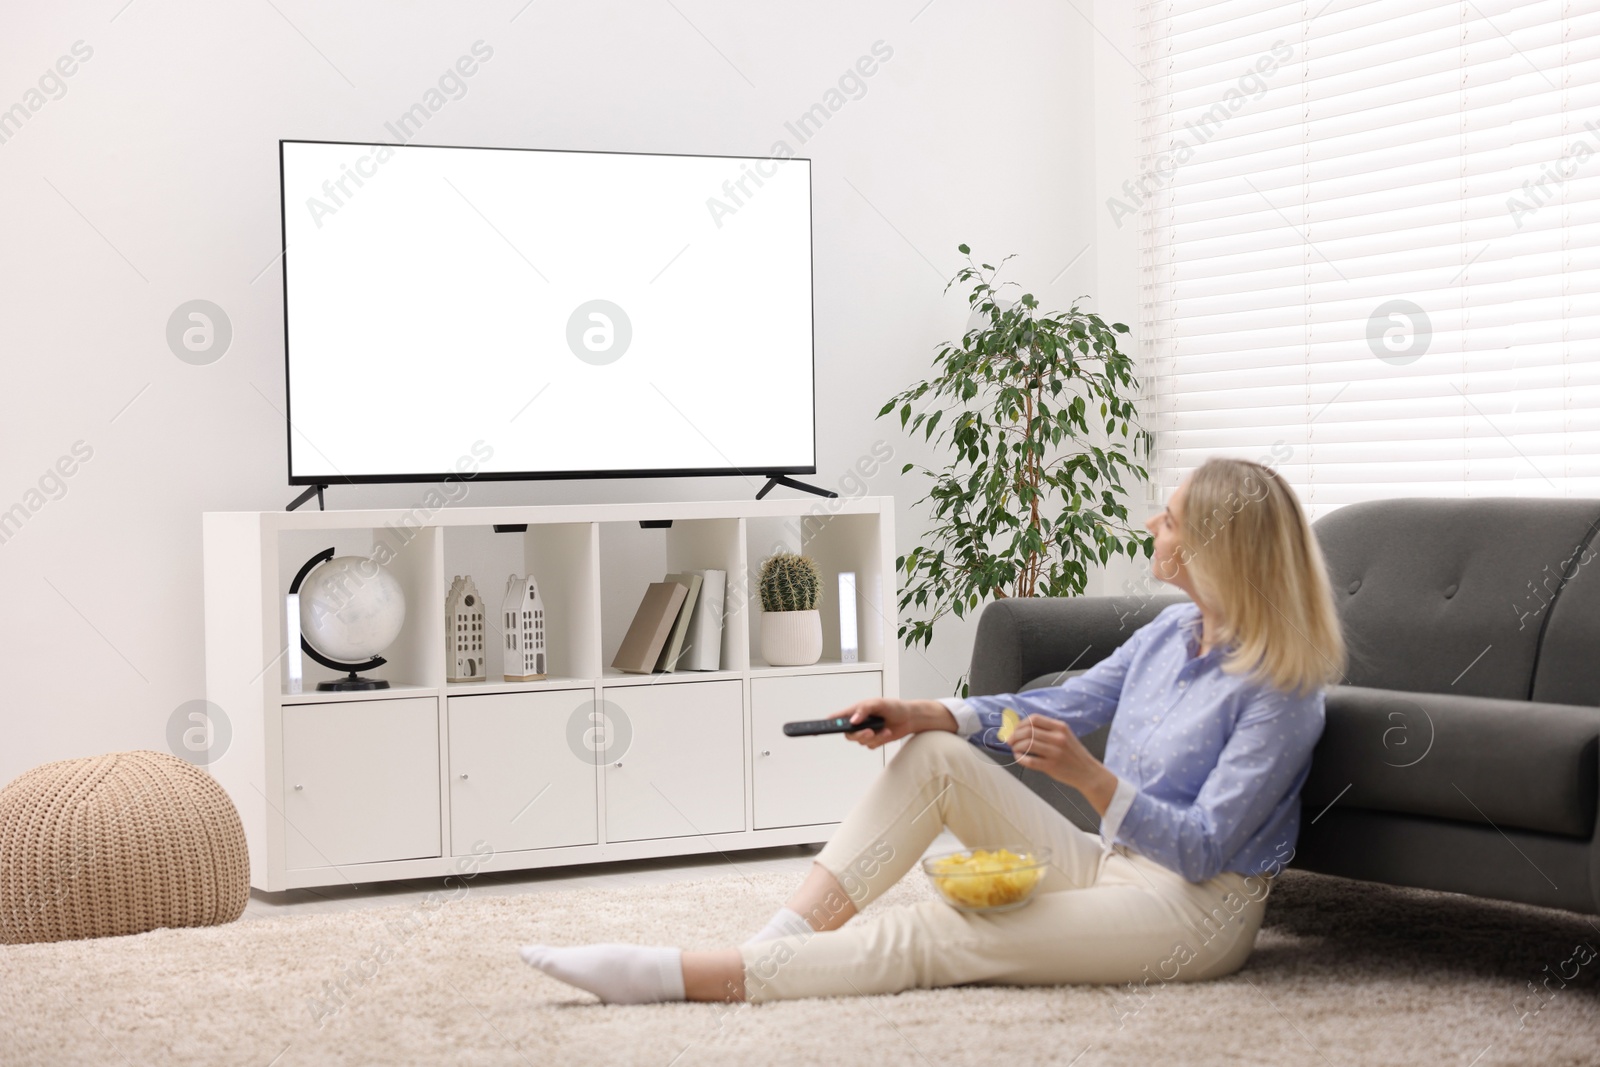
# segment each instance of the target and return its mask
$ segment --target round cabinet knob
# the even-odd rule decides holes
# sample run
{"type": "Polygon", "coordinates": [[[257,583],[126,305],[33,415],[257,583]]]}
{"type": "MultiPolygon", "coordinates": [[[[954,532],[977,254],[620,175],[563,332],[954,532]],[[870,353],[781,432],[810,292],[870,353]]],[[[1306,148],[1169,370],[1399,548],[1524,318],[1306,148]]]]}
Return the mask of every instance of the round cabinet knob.
{"type": "Polygon", "coordinates": [[[771,754],[770,750],[763,750],[761,753],[762,756],[770,756],[771,754]]]}
{"type": "Polygon", "coordinates": [[[614,765],[615,767],[620,768],[624,765],[619,759],[614,765]]]}
{"type": "Polygon", "coordinates": [[[302,784],[295,784],[293,788],[297,791],[302,791],[304,787],[302,784]]]}
{"type": "Polygon", "coordinates": [[[462,780],[468,780],[468,773],[461,773],[458,777],[462,780]]]}

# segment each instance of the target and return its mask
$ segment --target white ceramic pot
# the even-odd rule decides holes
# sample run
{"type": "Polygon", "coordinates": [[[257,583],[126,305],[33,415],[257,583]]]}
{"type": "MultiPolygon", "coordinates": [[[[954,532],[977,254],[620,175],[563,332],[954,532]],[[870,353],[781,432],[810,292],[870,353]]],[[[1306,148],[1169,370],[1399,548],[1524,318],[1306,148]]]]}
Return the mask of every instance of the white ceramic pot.
{"type": "Polygon", "coordinates": [[[822,650],[822,630],[819,610],[813,610],[762,613],[761,637],[761,652],[766,663],[773,666],[796,666],[816,663],[820,658],[822,650]]]}

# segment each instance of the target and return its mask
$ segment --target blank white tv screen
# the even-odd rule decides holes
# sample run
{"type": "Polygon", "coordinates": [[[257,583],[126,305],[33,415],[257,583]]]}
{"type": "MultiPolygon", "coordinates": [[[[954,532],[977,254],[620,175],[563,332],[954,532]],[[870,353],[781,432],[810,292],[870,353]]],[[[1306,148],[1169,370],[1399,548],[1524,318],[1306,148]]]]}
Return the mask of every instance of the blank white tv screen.
{"type": "Polygon", "coordinates": [[[425,480],[466,470],[487,477],[556,477],[774,472],[815,473],[810,165],[808,160],[284,141],[281,150],[290,475],[292,484],[425,480]]]}

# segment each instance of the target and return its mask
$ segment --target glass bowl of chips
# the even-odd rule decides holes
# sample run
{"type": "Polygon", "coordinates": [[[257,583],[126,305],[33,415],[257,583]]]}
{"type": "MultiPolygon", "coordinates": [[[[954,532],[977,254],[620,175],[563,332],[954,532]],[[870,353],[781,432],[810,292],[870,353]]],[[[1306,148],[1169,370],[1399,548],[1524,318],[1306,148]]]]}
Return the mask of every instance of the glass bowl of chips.
{"type": "Polygon", "coordinates": [[[927,856],[922,861],[922,869],[944,901],[958,910],[980,913],[1009,911],[1027,905],[1050,860],[1049,849],[1021,847],[1000,847],[992,849],[959,850],[927,856]]]}

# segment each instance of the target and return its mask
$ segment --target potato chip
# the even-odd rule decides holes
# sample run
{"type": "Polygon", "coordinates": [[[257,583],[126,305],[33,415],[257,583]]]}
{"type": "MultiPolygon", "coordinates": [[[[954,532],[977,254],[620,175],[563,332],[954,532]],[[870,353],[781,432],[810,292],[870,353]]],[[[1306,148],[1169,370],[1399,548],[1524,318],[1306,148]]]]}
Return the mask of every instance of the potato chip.
{"type": "Polygon", "coordinates": [[[997,739],[1002,743],[1008,743],[1020,720],[1018,713],[1012,708],[1003,708],[1001,716],[1002,723],[997,732],[997,739]]]}

